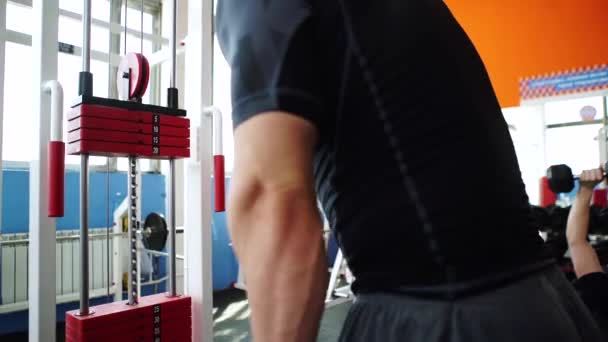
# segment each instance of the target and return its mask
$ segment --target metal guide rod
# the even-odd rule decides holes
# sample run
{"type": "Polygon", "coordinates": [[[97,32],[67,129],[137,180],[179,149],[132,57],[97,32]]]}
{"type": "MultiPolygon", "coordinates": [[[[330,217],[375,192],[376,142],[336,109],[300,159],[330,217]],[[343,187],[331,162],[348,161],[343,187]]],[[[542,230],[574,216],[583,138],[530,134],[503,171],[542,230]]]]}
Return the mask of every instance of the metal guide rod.
{"type": "Polygon", "coordinates": [[[604,96],[602,97],[603,109],[603,125],[606,126],[608,125],[608,105],[607,100],[608,102],[608,96],[604,96]]]}
{"type": "Polygon", "coordinates": [[[170,43],[170,49],[171,53],[170,58],[171,73],[170,78],[170,87],[175,89],[176,85],[176,66],[177,34],[177,0],[172,0],[172,10],[171,14],[172,18],[171,28],[170,43]]]}
{"type": "MultiPolygon", "coordinates": [[[[169,159],[169,179],[170,183],[168,197],[168,215],[169,243],[169,274],[168,291],[171,296],[177,296],[176,285],[176,255],[175,202],[175,188],[176,184],[175,159],[169,159]]],[[[177,24],[177,0],[171,0],[171,18],[170,51],[170,84],[168,106],[176,109],[178,105],[177,99],[176,80],[176,76],[177,24]]]]}
{"type": "MultiPolygon", "coordinates": [[[[86,315],[90,314],[89,305],[89,269],[88,266],[89,256],[88,215],[88,197],[89,165],[89,158],[88,154],[81,154],[80,187],[80,315],[86,315]]],[[[80,81],[79,90],[80,94],[92,95],[92,75],[90,75],[90,58],[91,26],[91,0],[84,0],[83,7],[83,19],[82,17],[83,29],[82,70],[80,81]]]]}
{"type": "Polygon", "coordinates": [[[176,285],[176,245],[175,212],[175,188],[176,184],[175,173],[175,159],[169,159],[169,179],[170,183],[168,197],[168,215],[169,241],[169,274],[168,291],[171,296],[177,296],[176,285]]]}
{"type": "Polygon", "coordinates": [[[127,41],[128,29],[127,20],[128,4],[128,0],[124,0],[124,5],[125,3],[124,10],[124,50],[123,54],[127,55],[127,41]]]}
{"type": "MultiPolygon", "coordinates": [[[[106,202],[107,206],[106,213],[106,248],[107,262],[106,279],[107,295],[109,299],[111,294],[110,289],[111,289],[110,262],[110,219],[111,215],[110,210],[110,157],[106,157],[106,202]]],[[[112,98],[112,91],[114,82],[111,81],[113,76],[113,69],[111,63],[113,47],[113,33],[109,30],[109,34],[108,61],[108,81],[108,98],[112,98]]],[[[114,20],[113,10],[114,0],[109,0],[110,10],[108,21],[111,25],[114,20]]]]}
{"type": "Polygon", "coordinates": [[[80,315],[89,315],[89,275],[88,262],[89,258],[88,247],[88,167],[89,157],[86,153],[81,156],[80,185],[80,268],[81,272],[80,277],[80,315]]]}
{"type": "Polygon", "coordinates": [[[137,195],[137,161],[135,157],[129,157],[128,190],[129,205],[128,210],[128,232],[130,256],[128,278],[128,301],[129,305],[138,304],[138,288],[137,284],[138,280],[138,272],[137,243],[138,239],[137,234],[137,195]]]}
{"type": "Polygon", "coordinates": [[[90,58],[91,26],[91,0],[85,0],[83,10],[83,38],[82,61],[82,71],[86,72],[90,72],[90,58]]]}
{"type": "Polygon", "coordinates": [[[110,163],[109,156],[106,160],[106,203],[107,207],[106,214],[106,254],[107,258],[106,279],[107,295],[109,299],[110,296],[110,261],[110,216],[111,218],[110,209],[110,163]]]}
{"type": "Polygon", "coordinates": [[[140,52],[143,56],[143,52],[144,32],[144,0],[142,0],[141,3],[140,23],[140,52]]]}

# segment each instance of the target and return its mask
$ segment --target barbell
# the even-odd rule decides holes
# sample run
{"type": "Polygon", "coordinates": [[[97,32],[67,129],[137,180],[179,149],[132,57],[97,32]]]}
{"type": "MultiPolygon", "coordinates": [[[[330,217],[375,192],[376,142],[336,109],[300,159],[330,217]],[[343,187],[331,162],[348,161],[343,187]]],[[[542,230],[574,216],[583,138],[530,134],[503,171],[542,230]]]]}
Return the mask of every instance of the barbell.
{"type": "Polygon", "coordinates": [[[160,214],[156,213],[150,213],[146,218],[144,222],[143,228],[141,232],[142,241],[145,248],[149,250],[160,251],[164,249],[167,239],[168,233],[167,224],[164,218],[160,214]]]}

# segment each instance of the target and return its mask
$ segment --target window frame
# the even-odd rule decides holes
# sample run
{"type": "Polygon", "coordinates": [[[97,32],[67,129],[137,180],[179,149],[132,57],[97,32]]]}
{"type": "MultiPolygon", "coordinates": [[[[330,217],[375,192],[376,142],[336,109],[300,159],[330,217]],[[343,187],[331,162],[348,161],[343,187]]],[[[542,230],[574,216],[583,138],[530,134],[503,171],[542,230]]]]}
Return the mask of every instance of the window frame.
{"type": "MultiPolygon", "coordinates": [[[[149,88],[151,102],[159,101],[161,96],[161,79],[160,66],[165,58],[162,58],[162,47],[168,47],[169,39],[163,37],[161,28],[162,16],[162,8],[159,1],[158,5],[148,0],[144,7],[144,12],[151,15],[153,19],[153,34],[143,32],[143,39],[152,42],[153,52],[149,59],[157,60],[156,64],[151,62],[151,76],[149,88]]],[[[121,49],[120,41],[125,29],[121,22],[121,14],[124,8],[119,2],[115,1],[116,8],[110,8],[111,13],[118,11],[118,17],[112,18],[113,22],[92,18],[92,25],[109,30],[110,34],[118,36],[118,44],[113,43],[109,48],[109,53],[91,49],[91,59],[108,64],[110,77],[107,82],[113,82],[120,60],[121,49]]],[[[9,42],[30,47],[32,46],[32,35],[6,28],[4,36],[0,35],[0,43],[4,45],[9,42]]],[[[90,166],[91,171],[103,171],[118,172],[117,158],[110,157],[105,164],[90,166]]],[[[3,169],[29,169],[30,163],[26,161],[2,160],[3,169]]],[[[82,14],[59,8],[59,16],[82,22],[82,14]]],[[[32,0],[6,0],[6,4],[10,4],[32,8],[32,0]]],[[[150,161],[150,169],[141,171],[146,172],[161,173],[160,163],[156,161],[150,161]]],[[[78,57],[82,56],[82,46],[70,44],[75,51],[69,55],[78,57]]],[[[139,10],[142,2],[136,1],[128,1],[128,7],[139,10]]],[[[135,29],[127,28],[127,35],[140,36],[140,31],[135,29]]],[[[66,170],[72,170],[76,171],[80,169],[79,164],[66,164],[66,170]]],[[[4,81],[5,66],[4,62],[0,71],[0,80],[4,81]]],[[[4,143],[3,138],[0,142],[0,150],[4,143]]],[[[5,108],[1,107],[2,117],[5,108]]],[[[111,97],[116,94],[109,93],[111,97]]],[[[57,44],[61,43],[60,37],[57,44]]]]}

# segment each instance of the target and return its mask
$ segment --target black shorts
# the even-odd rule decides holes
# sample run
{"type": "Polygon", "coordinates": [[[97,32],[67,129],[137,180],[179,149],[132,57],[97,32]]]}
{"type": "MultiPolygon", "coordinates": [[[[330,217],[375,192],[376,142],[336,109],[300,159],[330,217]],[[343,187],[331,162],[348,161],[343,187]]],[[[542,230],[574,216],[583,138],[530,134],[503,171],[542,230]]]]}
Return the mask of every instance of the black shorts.
{"type": "Polygon", "coordinates": [[[419,299],[403,295],[387,294],[365,294],[357,298],[348,315],[340,338],[341,342],[362,341],[380,341],[384,342],[403,341],[437,342],[441,341],[458,342],[479,342],[483,341],[500,342],[599,342],[604,340],[590,313],[558,268],[550,267],[509,285],[477,295],[450,301],[419,299]]]}

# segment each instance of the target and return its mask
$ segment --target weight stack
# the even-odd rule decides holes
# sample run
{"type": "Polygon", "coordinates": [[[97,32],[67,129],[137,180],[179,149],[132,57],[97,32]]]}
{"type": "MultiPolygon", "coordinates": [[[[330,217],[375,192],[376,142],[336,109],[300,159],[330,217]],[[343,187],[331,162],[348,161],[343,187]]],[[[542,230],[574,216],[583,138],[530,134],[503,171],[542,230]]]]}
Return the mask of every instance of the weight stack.
{"type": "Polygon", "coordinates": [[[191,323],[191,298],[186,296],[170,297],[165,294],[158,294],[140,298],[140,303],[129,306],[127,301],[117,302],[96,306],[92,314],[85,316],[79,316],[79,310],[66,312],[66,342],[100,342],[104,341],[117,342],[151,341],[156,342],[190,342],[192,330],[191,323]]]}
{"type": "Polygon", "coordinates": [[[167,108],[128,102],[96,98],[84,98],[68,111],[68,136],[66,150],[69,155],[88,154],[94,156],[129,157],[136,157],[154,159],[188,158],[190,154],[190,122],[188,118],[182,116],[182,111],[167,108]]]}

